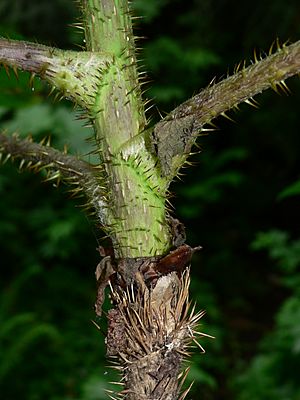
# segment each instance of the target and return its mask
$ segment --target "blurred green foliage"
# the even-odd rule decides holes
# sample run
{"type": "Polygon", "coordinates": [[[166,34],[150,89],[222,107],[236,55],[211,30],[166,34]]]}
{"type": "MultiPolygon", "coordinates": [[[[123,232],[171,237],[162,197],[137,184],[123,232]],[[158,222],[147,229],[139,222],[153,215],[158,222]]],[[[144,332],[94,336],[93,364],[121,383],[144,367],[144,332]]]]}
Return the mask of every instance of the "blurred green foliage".
{"type": "MultiPolygon", "coordinates": [[[[200,341],[207,353],[193,355],[188,384],[195,380],[190,398],[206,400],[219,399],[254,400],[297,400],[300,396],[298,373],[300,365],[300,304],[299,151],[300,145],[298,108],[300,97],[299,79],[288,82],[293,94],[287,98],[270,92],[258,97],[261,109],[255,110],[241,105],[241,112],[231,115],[236,123],[220,119],[216,122],[219,130],[198,140],[201,153],[190,157],[194,166],[182,171],[184,175],[171,186],[177,216],[187,226],[188,242],[192,245],[201,244],[204,248],[194,259],[192,270],[192,298],[207,311],[200,329],[217,338],[200,341]]],[[[42,177],[19,172],[16,166],[8,163],[0,167],[0,392],[3,399],[105,400],[104,390],[115,377],[107,365],[104,355],[104,337],[89,321],[94,318],[92,306],[95,294],[94,271],[99,256],[95,250],[102,234],[80,210],[81,200],[72,200],[63,188],[57,190],[42,182],[42,177]]],[[[214,76],[223,77],[243,58],[250,58],[254,48],[267,50],[275,38],[299,40],[300,2],[293,0],[287,5],[280,0],[254,1],[240,5],[233,1],[134,0],[133,4],[138,14],[145,17],[136,25],[136,33],[148,38],[140,41],[139,46],[144,48],[140,55],[150,80],[147,93],[158,106],[148,113],[154,120],[207,85],[214,76]]],[[[68,102],[55,103],[47,96],[49,88],[36,79],[30,89],[28,75],[20,73],[17,81],[11,71],[9,80],[4,70],[0,70],[0,119],[2,128],[25,135],[32,134],[36,140],[51,134],[54,146],[61,149],[66,142],[73,153],[87,154],[89,147],[85,140],[92,133],[75,119],[76,113],[68,102]]],[[[66,48],[78,48],[84,38],[67,26],[79,16],[72,0],[38,1],[2,0],[0,7],[0,33],[15,38],[36,40],[66,48]]],[[[99,323],[105,331],[105,322],[100,319],[99,323]]]]}
{"type": "Polygon", "coordinates": [[[291,399],[298,399],[300,395],[299,379],[300,357],[300,245],[300,239],[291,241],[287,232],[272,230],[265,232],[258,233],[255,240],[251,246],[254,250],[267,250],[270,259],[274,260],[274,267],[272,279],[278,288],[287,288],[287,293],[274,317],[272,329],[264,335],[258,346],[258,352],[248,365],[243,366],[244,371],[235,378],[233,382],[235,388],[239,394],[238,399],[244,400],[257,399],[276,399],[280,400],[291,399]]]}

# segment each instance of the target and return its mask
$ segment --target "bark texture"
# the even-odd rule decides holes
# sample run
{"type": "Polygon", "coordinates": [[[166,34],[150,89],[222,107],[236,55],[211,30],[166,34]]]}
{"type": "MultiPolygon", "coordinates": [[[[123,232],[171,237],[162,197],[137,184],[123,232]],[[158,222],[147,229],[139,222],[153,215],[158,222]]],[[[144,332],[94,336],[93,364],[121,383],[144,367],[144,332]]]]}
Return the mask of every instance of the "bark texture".
{"type": "Polygon", "coordinates": [[[191,342],[196,341],[197,331],[197,324],[203,313],[195,314],[190,308],[190,303],[188,298],[189,282],[189,270],[185,269],[180,278],[176,272],[161,276],[157,281],[155,287],[147,286],[141,273],[132,285],[124,289],[117,287],[112,287],[112,299],[116,308],[108,312],[108,321],[107,352],[110,357],[117,357],[119,364],[117,368],[122,370],[124,375],[124,388],[121,393],[127,400],[173,400],[178,399],[180,389],[182,384],[180,372],[183,360],[188,354],[188,349],[191,342]]]}

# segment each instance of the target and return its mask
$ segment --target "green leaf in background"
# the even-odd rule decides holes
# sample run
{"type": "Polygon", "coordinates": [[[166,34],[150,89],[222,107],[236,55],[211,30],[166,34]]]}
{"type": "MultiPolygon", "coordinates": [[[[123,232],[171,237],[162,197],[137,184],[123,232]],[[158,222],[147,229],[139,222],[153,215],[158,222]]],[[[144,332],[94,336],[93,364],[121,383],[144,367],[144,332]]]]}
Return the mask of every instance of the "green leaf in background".
{"type": "Polygon", "coordinates": [[[177,189],[180,194],[185,201],[179,205],[179,211],[184,218],[193,218],[200,214],[207,204],[211,204],[219,202],[226,191],[237,188],[242,184],[245,178],[243,172],[237,168],[233,168],[234,163],[245,160],[248,156],[247,149],[237,147],[224,150],[218,154],[213,156],[207,153],[200,154],[199,160],[202,160],[194,168],[198,168],[198,179],[190,182],[186,182],[177,189]]]}
{"type": "Polygon", "coordinates": [[[300,240],[291,241],[287,232],[281,231],[276,229],[265,232],[261,232],[257,233],[255,240],[251,244],[251,248],[254,250],[267,250],[270,258],[276,261],[281,271],[289,274],[295,272],[300,266],[300,240]]]}
{"type": "Polygon", "coordinates": [[[260,345],[260,352],[254,357],[249,366],[245,366],[244,372],[238,377],[234,378],[233,386],[238,392],[236,399],[241,400],[295,400],[299,399],[300,391],[299,386],[300,350],[300,298],[295,294],[284,302],[275,319],[274,331],[268,335],[265,336],[260,345]]]}
{"type": "Polygon", "coordinates": [[[277,198],[278,200],[282,200],[289,197],[294,196],[300,195],[300,180],[297,181],[291,184],[286,187],[279,193],[277,198]]]}
{"type": "Polygon", "coordinates": [[[161,11],[161,7],[162,8],[167,4],[171,2],[171,0],[153,0],[149,1],[141,0],[133,0],[132,2],[132,6],[135,11],[136,15],[142,16],[144,21],[149,22],[159,15],[161,11]]]}
{"type": "Polygon", "coordinates": [[[66,143],[71,152],[78,153],[79,150],[81,155],[85,155],[91,151],[91,146],[86,139],[92,135],[91,128],[84,127],[82,122],[77,119],[78,112],[72,110],[64,104],[55,105],[47,103],[41,103],[26,106],[16,110],[13,116],[10,120],[2,122],[2,127],[10,134],[17,132],[22,136],[32,135],[37,140],[49,135],[58,147],[62,148],[66,143]]]}
{"type": "Polygon", "coordinates": [[[16,109],[36,103],[41,101],[41,92],[44,91],[45,85],[38,79],[34,79],[33,85],[31,88],[30,81],[30,74],[23,72],[18,73],[18,79],[14,74],[12,70],[8,70],[9,74],[9,78],[5,70],[2,66],[0,69],[0,83],[1,87],[0,94],[0,107],[4,107],[7,109],[16,109]]]}
{"type": "MultiPolygon", "coordinates": [[[[143,53],[149,72],[155,77],[155,85],[149,89],[149,93],[150,97],[155,99],[156,102],[166,104],[169,102],[179,101],[189,94],[185,86],[189,87],[193,82],[197,82],[203,71],[212,66],[220,64],[220,59],[213,51],[199,46],[185,46],[173,38],[166,36],[162,36],[146,44],[143,53]],[[185,85],[178,85],[178,76],[188,75],[188,79],[185,85]],[[170,65],[174,65],[172,69],[169,68],[170,65]]],[[[197,90],[198,88],[193,87],[192,90],[197,90]]]]}

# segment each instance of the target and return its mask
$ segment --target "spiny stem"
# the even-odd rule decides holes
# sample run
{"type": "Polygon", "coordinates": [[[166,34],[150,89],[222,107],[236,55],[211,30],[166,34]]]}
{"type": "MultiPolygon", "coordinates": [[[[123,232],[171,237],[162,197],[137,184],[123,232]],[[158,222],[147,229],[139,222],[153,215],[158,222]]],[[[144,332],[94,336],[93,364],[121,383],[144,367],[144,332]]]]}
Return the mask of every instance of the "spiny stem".
{"type": "Polygon", "coordinates": [[[300,40],[292,45],[279,47],[276,53],[270,55],[258,61],[256,56],[253,64],[248,67],[243,67],[233,75],[216,84],[209,86],[192,98],[180,105],[155,126],[153,134],[153,142],[157,148],[156,152],[161,164],[163,174],[171,181],[185,161],[198,134],[203,130],[205,125],[210,123],[217,117],[221,115],[226,116],[226,112],[244,102],[251,104],[252,97],[269,88],[286,90],[285,80],[290,77],[300,72],[300,40]]]}
{"type": "Polygon", "coordinates": [[[300,41],[288,46],[284,45],[274,54],[270,55],[260,61],[256,60],[253,64],[246,68],[243,68],[238,72],[219,83],[205,89],[197,95],[182,104],[170,113],[165,120],[184,117],[188,115],[195,115],[194,130],[198,130],[213,119],[236,106],[240,103],[244,102],[256,95],[269,88],[276,89],[277,86],[284,85],[284,81],[288,78],[300,72],[300,41]]]}
{"type": "Polygon", "coordinates": [[[54,164],[56,169],[60,171],[63,177],[68,178],[73,178],[77,180],[86,180],[88,176],[90,179],[93,169],[91,165],[73,156],[55,149],[48,144],[44,145],[45,144],[34,143],[30,137],[26,139],[22,139],[17,135],[7,135],[3,133],[0,133],[0,151],[8,155],[9,154],[12,158],[25,159],[25,162],[34,164],[38,162],[41,167],[43,167],[54,164]]]}
{"type": "Polygon", "coordinates": [[[81,160],[74,156],[55,149],[45,140],[40,143],[34,143],[30,137],[26,139],[22,139],[17,135],[6,135],[0,132],[0,161],[5,154],[4,162],[10,159],[16,159],[20,160],[20,169],[25,168],[31,169],[35,172],[45,171],[47,175],[46,181],[53,181],[57,182],[63,180],[72,187],[71,192],[77,193],[84,192],[90,201],[90,206],[96,210],[98,218],[104,225],[106,222],[106,200],[103,191],[103,187],[100,186],[101,172],[98,167],[96,170],[91,164],[81,160]]]}
{"type": "Polygon", "coordinates": [[[91,114],[96,138],[101,156],[106,166],[110,208],[108,212],[110,219],[108,226],[109,232],[113,240],[115,250],[117,257],[139,257],[165,253],[170,246],[170,236],[166,222],[166,214],[164,185],[157,173],[154,159],[147,149],[143,135],[146,125],[146,121],[140,86],[138,78],[134,42],[130,14],[127,0],[84,0],[83,5],[85,34],[87,49],[91,51],[103,51],[112,55],[113,61],[98,87],[98,91],[91,114]]]}

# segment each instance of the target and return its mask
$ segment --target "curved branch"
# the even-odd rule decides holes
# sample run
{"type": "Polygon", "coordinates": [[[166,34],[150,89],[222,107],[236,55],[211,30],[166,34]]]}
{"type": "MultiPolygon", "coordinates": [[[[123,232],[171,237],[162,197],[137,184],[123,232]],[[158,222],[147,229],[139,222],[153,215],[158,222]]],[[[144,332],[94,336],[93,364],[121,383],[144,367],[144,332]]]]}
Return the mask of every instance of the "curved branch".
{"type": "Polygon", "coordinates": [[[180,105],[155,126],[151,140],[153,148],[160,162],[163,175],[172,179],[186,159],[197,136],[203,129],[204,125],[208,124],[217,117],[224,114],[244,101],[250,103],[252,97],[269,88],[276,90],[279,85],[286,92],[287,88],[284,81],[288,78],[300,72],[300,40],[292,45],[279,47],[277,52],[259,61],[255,58],[254,63],[248,67],[244,67],[233,75],[216,84],[209,86],[192,98],[180,105]]]}
{"type": "Polygon", "coordinates": [[[67,178],[73,180],[77,180],[81,185],[86,179],[88,175],[90,177],[92,168],[88,163],[82,161],[71,155],[56,150],[48,145],[34,143],[30,137],[26,139],[22,139],[16,135],[9,136],[3,133],[0,133],[0,152],[6,154],[6,161],[10,158],[14,159],[16,158],[21,159],[20,169],[26,162],[28,168],[36,169],[38,171],[43,169],[50,170],[57,170],[63,178],[67,178]]]}
{"type": "Polygon", "coordinates": [[[103,171],[100,169],[74,156],[50,147],[49,143],[44,144],[40,143],[34,143],[30,137],[26,139],[22,139],[16,135],[9,136],[0,132],[0,161],[3,157],[3,163],[10,159],[16,159],[20,160],[20,169],[25,168],[33,170],[35,172],[45,171],[47,175],[46,181],[53,181],[58,182],[62,179],[66,183],[72,186],[71,192],[78,194],[82,192],[86,195],[89,200],[88,206],[93,207],[96,211],[101,224],[106,224],[106,199],[103,193],[103,188],[99,183],[103,177],[103,171]]]}
{"type": "Polygon", "coordinates": [[[93,52],[84,52],[68,51],[28,42],[0,39],[0,62],[7,66],[12,67],[16,73],[17,68],[38,75],[47,81],[55,88],[61,91],[63,96],[70,98],[76,103],[87,109],[91,109],[94,104],[101,82],[101,77],[109,67],[112,61],[112,57],[103,52],[91,53],[93,52]]]}

